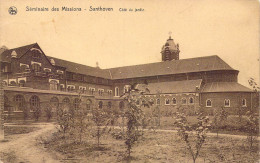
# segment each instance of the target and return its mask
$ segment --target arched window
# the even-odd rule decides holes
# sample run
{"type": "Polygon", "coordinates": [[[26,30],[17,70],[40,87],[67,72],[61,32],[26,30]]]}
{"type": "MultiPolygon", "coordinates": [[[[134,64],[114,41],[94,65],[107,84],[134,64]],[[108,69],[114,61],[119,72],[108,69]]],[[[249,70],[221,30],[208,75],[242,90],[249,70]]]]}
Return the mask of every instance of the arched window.
{"type": "Polygon", "coordinates": [[[120,101],[119,104],[119,108],[122,112],[124,110],[125,106],[125,105],[124,101],[120,101]]]}
{"type": "Polygon", "coordinates": [[[15,105],[15,111],[23,111],[23,107],[25,106],[25,100],[23,96],[21,95],[17,95],[14,97],[15,105]]]}
{"type": "Polygon", "coordinates": [[[41,71],[41,66],[38,64],[34,64],[36,63],[32,64],[32,71],[33,69],[36,73],[37,72],[41,71]]]}
{"type": "Polygon", "coordinates": [[[181,100],[183,105],[187,104],[187,102],[186,98],[182,98],[182,100],[181,100]]]}
{"type": "Polygon", "coordinates": [[[107,105],[107,108],[110,109],[112,108],[112,103],[109,101],[107,105]]]}
{"type": "Polygon", "coordinates": [[[175,104],[176,106],[177,102],[176,98],[173,98],[172,100],[174,106],[175,104]]]}
{"type": "Polygon", "coordinates": [[[39,108],[40,106],[40,101],[39,97],[34,95],[34,97],[33,95],[30,99],[30,103],[31,109],[35,108],[39,108]]]}
{"type": "Polygon", "coordinates": [[[245,107],[247,106],[246,101],[246,99],[242,99],[242,106],[245,107]]]}
{"type": "Polygon", "coordinates": [[[52,97],[50,101],[51,107],[57,109],[59,105],[59,101],[57,97],[52,97]]]}
{"type": "Polygon", "coordinates": [[[86,106],[87,110],[90,110],[91,108],[92,102],[89,98],[86,102],[86,106]]]}
{"type": "Polygon", "coordinates": [[[115,87],[115,96],[118,97],[119,97],[119,88],[117,87],[115,87]]]}
{"type": "Polygon", "coordinates": [[[170,100],[166,98],[165,101],[165,105],[170,105],[170,100]]]}
{"type": "Polygon", "coordinates": [[[103,102],[101,101],[99,101],[98,106],[101,110],[103,106],[103,102]]]}
{"type": "Polygon", "coordinates": [[[51,80],[50,83],[50,90],[58,90],[58,82],[54,80],[51,80]]]}
{"type": "Polygon", "coordinates": [[[160,105],[160,99],[156,99],[156,105],[160,105]]]}
{"type": "Polygon", "coordinates": [[[70,102],[69,98],[65,97],[62,102],[63,103],[70,103],[70,102]]]}
{"type": "Polygon", "coordinates": [[[81,102],[79,98],[75,98],[74,101],[74,107],[75,109],[79,109],[80,107],[80,102],[81,102]]]}
{"type": "Polygon", "coordinates": [[[212,107],[212,101],[209,99],[207,99],[206,102],[206,107],[212,107]]]}
{"type": "Polygon", "coordinates": [[[10,84],[10,86],[16,86],[16,82],[15,81],[11,81],[10,84]]]}
{"type": "Polygon", "coordinates": [[[225,99],[224,102],[224,106],[226,107],[230,107],[230,100],[229,99],[225,99]]]}
{"type": "Polygon", "coordinates": [[[192,97],[189,98],[189,103],[192,104],[194,103],[194,98],[192,97]]]}

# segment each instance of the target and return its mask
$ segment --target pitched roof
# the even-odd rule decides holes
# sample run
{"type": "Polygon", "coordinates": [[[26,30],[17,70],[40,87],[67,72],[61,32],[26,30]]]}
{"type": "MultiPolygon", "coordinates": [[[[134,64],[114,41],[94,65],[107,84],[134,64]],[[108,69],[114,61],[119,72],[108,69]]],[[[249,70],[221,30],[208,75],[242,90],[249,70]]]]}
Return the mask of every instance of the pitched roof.
{"type": "Polygon", "coordinates": [[[148,84],[148,88],[150,92],[150,94],[165,93],[187,93],[196,92],[196,87],[200,87],[202,80],[203,79],[199,79],[197,80],[192,80],[178,81],[166,82],[154,83],[150,83],[148,84]]]}
{"type": "MultiPolygon", "coordinates": [[[[55,65],[63,67],[66,67],[68,71],[87,75],[105,78],[110,79],[121,79],[132,78],[152,76],[184,73],[204,71],[221,70],[235,70],[232,68],[220,58],[216,56],[211,56],[195,58],[186,59],[169,61],[138,65],[121,67],[106,69],[101,69],[80,64],[60,59],[52,57],[48,57],[49,59],[53,58],[55,61],[55,65]]],[[[0,56],[1,61],[5,61],[10,62],[11,60],[11,53],[15,50],[18,58],[24,54],[35,45],[37,45],[37,43],[32,44],[16,48],[4,51],[0,56]]]]}
{"type": "Polygon", "coordinates": [[[216,55],[212,56],[194,58],[178,60],[169,61],[161,62],[146,64],[138,65],[113,68],[107,69],[111,72],[112,78],[113,79],[122,79],[129,78],[142,77],[159,75],[176,74],[194,72],[204,71],[221,70],[235,70],[232,68],[219,57],[216,55]]]}
{"type": "Polygon", "coordinates": [[[202,93],[217,92],[252,92],[252,90],[236,82],[212,82],[214,83],[209,83],[205,84],[205,85],[201,90],[202,93]]]}
{"type": "Polygon", "coordinates": [[[109,79],[111,78],[108,70],[103,70],[99,68],[87,66],[85,65],[60,59],[48,56],[46,57],[49,59],[54,59],[55,63],[55,65],[63,67],[66,67],[66,71],[77,73],[81,74],[88,75],[96,77],[100,77],[109,79]]]}
{"type": "Polygon", "coordinates": [[[17,58],[19,58],[20,57],[33,47],[33,46],[37,44],[38,43],[34,43],[29,45],[28,45],[12,49],[6,50],[0,55],[0,61],[4,61],[9,62],[11,61],[11,54],[14,50],[17,54],[17,58]]]}

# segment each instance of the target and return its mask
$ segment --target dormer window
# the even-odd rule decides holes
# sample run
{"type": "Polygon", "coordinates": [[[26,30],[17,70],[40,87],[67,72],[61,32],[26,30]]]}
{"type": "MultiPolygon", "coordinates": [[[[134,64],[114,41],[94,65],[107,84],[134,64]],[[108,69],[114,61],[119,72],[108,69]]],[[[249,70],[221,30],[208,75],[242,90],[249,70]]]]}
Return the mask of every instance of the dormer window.
{"type": "Polygon", "coordinates": [[[31,49],[32,53],[32,57],[35,58],[40,58],[42,53],[41,50],[40,50],[36,48],[33,48],[31,49]]]}

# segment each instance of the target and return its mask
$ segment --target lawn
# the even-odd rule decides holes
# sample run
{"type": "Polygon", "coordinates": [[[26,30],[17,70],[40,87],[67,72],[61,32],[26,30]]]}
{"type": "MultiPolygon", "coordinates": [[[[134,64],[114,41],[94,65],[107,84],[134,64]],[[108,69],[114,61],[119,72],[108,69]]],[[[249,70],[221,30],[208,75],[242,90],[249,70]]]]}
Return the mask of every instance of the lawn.
{"type": "MultiPolygon", "coordinates": [[[[90,137],[83,139],[83,143],[75,143],[73,139],[62,139],[62,135],[58,133],[54,133],[52,136],[40,143],[44,145],[49,151],[58,153],[62,156],[59,158],[65,162],[94,162],[128,162],[125,160],[126,152],[126,147],[123,140],[117,140],[112,137],[110,132],[108,133],[101,138],[101,146],[97,148],[95,139],[90,137]]],[[[132,155],[133,157],[131,162],[141,162],[139,163],[148,162],[160,162],[187,163],[192,162],[192,158],[187,150],[184,142],[180,140],[176,133],[166,132],[145,131],[143,137],[135,144],[132,155]]],[[[250,149],[245,138],[220,137],[218,138],[214,136],[208,136],[202,148],[199,156],[196,162],[210,163],[213,162],[221,162],[225,163],[236,162],[251,162],[253,163],[258,161],[258,146],[259,142],[255,143],[252,149],[250,149]]]]}

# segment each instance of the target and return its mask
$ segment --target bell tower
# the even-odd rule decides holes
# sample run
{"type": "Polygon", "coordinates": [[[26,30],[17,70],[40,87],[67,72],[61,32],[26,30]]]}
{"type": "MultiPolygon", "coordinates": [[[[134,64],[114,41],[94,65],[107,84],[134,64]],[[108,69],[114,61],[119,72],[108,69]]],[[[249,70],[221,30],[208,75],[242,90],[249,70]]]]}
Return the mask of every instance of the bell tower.
{"type": "Polygon", "coordinates": [[[174,41],[171,37],[170,35],[168,39],[166,42],[163,46],[161,51],[162,57],[162,61],[168,61],[175,60],[179,60],[179,52],[180,52],[179,48],[179,44],[176,45],[174,42],[174,41]]]}

